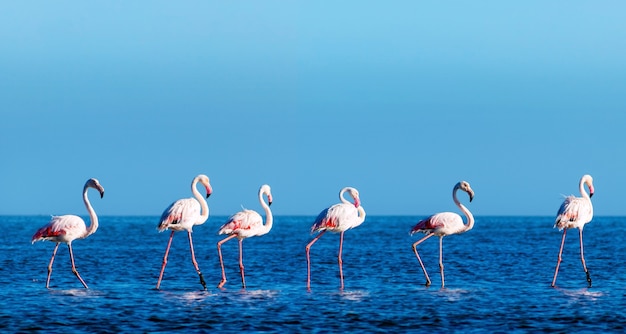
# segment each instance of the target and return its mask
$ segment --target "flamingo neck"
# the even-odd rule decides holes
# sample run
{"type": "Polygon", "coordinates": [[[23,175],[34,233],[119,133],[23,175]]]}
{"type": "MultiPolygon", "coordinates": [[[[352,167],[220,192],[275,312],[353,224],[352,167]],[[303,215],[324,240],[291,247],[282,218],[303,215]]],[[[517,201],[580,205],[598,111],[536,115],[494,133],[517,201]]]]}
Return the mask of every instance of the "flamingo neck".
{"type": "Polygon", "coordinates": [[[198,182],[198,178],[195,178],[192,183],[191,187],[192,193],[195,199],[200,203],[201,207],[201,214],[198,220],[195,224],[195,225],[199,225],[204,223],[208,218],[209,214],[209,210],[208,205],[205,199],[200,193],[197,189],[196,186],[198,182]]]}
{"type": "Polygon", "coordinates": [[[364,222],[366,215],[366,213],[362,206],[360,206],[357,208],[358,214],[358,218],[357,223],[353,226],[355,227],[360,225],[364,222]]]}
{"type": "Polygon", "coordinates": [[[474,218],[471,212],[462,204],[461,204],[456,195],[456,193],[457,189],[454,189],[453,194],[453,199],[455,203],[465,215],[467,218],[467,224],[465,224],[465,230],[467,231],[473,228],[474,224],[474,218]]]}
{"type": "Polygon", "coordinates": [[[85,238],[94,233],[95,233],[99,225],[98,218],[92,206],[91,205],[87,195],[88,191],[88,187],[86,186],[85,185],[83,192],[83,200],[86,208],[89,214],[90,220],[90,224],[86,231],[85,235],[82,237],[85,238]]]}
{"type": "Polygon", "coordinates": [[[259,201],[261,205],[265,211],[266,217],[266,221],[264,225],[264,230],[262,234],[264,234],[268,233],[271,229],[273,225],[273,215],[269,205],[266,203],[263,197],[263,193],[261,191],[259,194],[259,201]]]}
{"type": "Polygon", "coordinates": [[[344,196],[345,192],[349,189],[348,188],[344,188],[340,191],[339,198],[340,196],[340,201],[343,203],[348,204],[352,204],[349,201],[344,198],[344,196]]]}
{"type": "Polygon", "coordinates": [[[588,200],[590,199],[590,197],[585,188],[585,178],[582,178],[580,181],[579,186],[579,190],[581,194],[582,197],[588,200]]]}

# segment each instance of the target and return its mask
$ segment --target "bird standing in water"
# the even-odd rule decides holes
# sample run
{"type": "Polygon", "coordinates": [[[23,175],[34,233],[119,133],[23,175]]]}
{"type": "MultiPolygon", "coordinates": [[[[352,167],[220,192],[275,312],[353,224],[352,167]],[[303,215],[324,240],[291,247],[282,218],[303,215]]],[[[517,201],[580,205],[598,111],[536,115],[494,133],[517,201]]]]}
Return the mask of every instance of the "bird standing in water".
{"type": "Polygon", "coordinates": [[[551,286],[555,286],[560,264],[562,260],[562,253],[566,235],[567,229],[572,228],[579,228],[580,250],[580,254],[583,268],[586,274],[586,278],[588,283],[588,287],[592,286],[590,275],[585,263],[583,247],[583,227],[593,219],[593,208],[591,198],[594,193],[593,180],[590,175],[585,175],[580,179],[579,186],[579,191],[583,197],[576,197],[572,195],[565,198],[558,211],[554,227],[563,230],[562,238],[556,267],[553,280],[551,286]],[[589,195],[585,190],[585,184],[589,189],[589,195]]]}
{"type": "Polygon", "coordinates": [[[474,218],[472,214],[457,198],[456,193],[459,189],[467,193],[471,202],[474,196],[474,192],[471,188],[469,183],[465,181],[461,181],[454,186],[452,194],[454,202],[467,217],[467,224],[464,224],[461,216],[453,212],[445,212],[432,215],[418,222],[410,231],[411,235],[418,232],[426,233],[427,235],[414,243],[412,247],[415,254],[426,277],[426,286],[430,285],[431,281],[420,257],[417,250],[417,245],[434,235],[439,236],[439,263],[441,278],[441,286],[443,289],[445,285],[443,260],[442,241],[444,236],[466,232],[472,229],[474,225],[474,218]]]}
{"type": "Polygon", "coordinates": [[[98,218],[88,199],[87,193],[89,188],[93,188],[97,190],[102,198],[104,194],[104,189],[96,178],[90,178],[85,184],[83,188],[83,200],[89,214],[91,222],[90,226],[86,227],[85,222],[79,216],[73,215],[54,216],[49,223],[36,231],[31,240],[32,243],[42,240],[48,240],[56,243],[51,259],[48,266],[48,273],[46,283],[46,288],[49,288],[53,262],[60,243],[66,243],[69,251],[72,269],[72,271],[85,288],[89,288],[76,269],[73,255],[72,242],[76,239],[83,239],[96,232],[98,225],[98,218]]]}
{"type": "Polygon", "coordinates": [[[338,257],[341,290],[344,286],[342,264],[342,251],[344,232],[349,229],[359,226],[364,222],[366,215],[365,211],[360,204],[360,199],[358,190],[352,187],[346,187],[340,190],[339,197],[341,202],[323,210],[318,216],[311,228],[311,233],[320,232],[305,248],[307,260],[307,289],[310,289],[310,247],[327,231],[340,233],[340,239],[338,257]],[[343,196],[347,191],[353,199],[354,203],[349,202],[343,196]]]}
{"type": "Polygon", "coordinates": [[[255,211],[246,209],[231,216],[225,224],[220,227],[218,234],[228,234],[229,236],[217,243],[218,252],[222,273],[222,279],[218,286],[220,289],[226,282],[225,272],[221,250],[221,246],[227,241],[235,237],[239,239],[239,263],[242,285],[243,289],[246,287],[244,275],[243,254],[243,249],[242,245],[243,239],[254,236],[260,236],[266,234],[271,230],[273,223],[273,216],[270,207],[273,201],[270,186],[266,184],[259,189],[258,195],[259,201],[266,214],[266,221],[263,225],[263,218],[255,211]],[[268,201],[266,204],[262,195],[267,195],[268,201]]]}
{"type": "Polygon", "coordinates": [[[193,198],[187,198],[178,200],[171,204],[163,213],[157,228],[160,232],[169,229],[171,232],[163,260],[161,269],[156,289],[160,289],[161,282],[167,262],[168,254],[175,231],[187,231],[191,254],[192,262],[199,276],[201,284],[206,291],[206,283],[195,258],[194,249],[192,239],[192,229],[194,225],[201,225],[208,219],[209,213],[208,204],[196,188],[198,182],[202,184],[206,190],[206,199],[212,194],[212,188],[209,181],[209,178],[205,175],[200,174],[193,179],[191,186],[191,190],[194,196],[193,198]]]}

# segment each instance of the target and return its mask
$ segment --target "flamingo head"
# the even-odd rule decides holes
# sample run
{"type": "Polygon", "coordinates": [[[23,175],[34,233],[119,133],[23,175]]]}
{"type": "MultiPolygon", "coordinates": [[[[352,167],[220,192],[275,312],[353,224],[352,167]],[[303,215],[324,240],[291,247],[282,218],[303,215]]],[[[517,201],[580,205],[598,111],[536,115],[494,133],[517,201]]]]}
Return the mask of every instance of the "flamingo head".
{"type": "Polygon", "coordinates": [[[210,184],[209,177],[205,175],[201,174],[196,177],[197,180],[205,187],[206,191],[206,198],[207,198],[213,193],[212,188],[210,184]]]}
{"type": "Polygon", "coordinates": [[[98,180],[94,178],[91,178],[86,182],[85,187],[86,188],[93,188],[97,190],[100,194],[100,195],[102,199],[104,194],[104,190],[103,186],[101,186],[98,180]]]}
{"type": "Polygon", "coordinates": [[[470,203],[472,201],[474,196],[474,192],[471,188],[469,183],[466,181],[461,181],[455,186],[455,190],[458,189],[460,189],[466,192],[469,196],[470,203]]]}
{"type": "Polygon", "coordinates": [[[354,200],[354,205],[357,209],[360,205],[360,199],[358,190],[354,188],[350,188],[349,191],[349,192],[351,196],[354,200]]]}

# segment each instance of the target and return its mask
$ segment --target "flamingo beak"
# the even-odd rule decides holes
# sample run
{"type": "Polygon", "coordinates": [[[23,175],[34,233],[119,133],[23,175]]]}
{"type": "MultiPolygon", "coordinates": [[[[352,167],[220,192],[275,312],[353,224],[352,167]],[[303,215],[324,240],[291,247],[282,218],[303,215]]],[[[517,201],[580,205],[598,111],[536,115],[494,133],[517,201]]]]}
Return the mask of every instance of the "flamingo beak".
{"type": "Polygon", "coordinates": [[[206,187],[206,198],[209,198],[212,193],[212,188],[210,187],[206,187]]]}
{"type": "Polygon", "coordinates": [[[268,195],[268,206],[272,206],[271,205],[273,201],[273,200],[271,195],[268,195]]]}
{"type": "Polygon", "coordinates": [[[354,204],[354,205],[357,209],[360,205],[360,199],[358,198],[356,198],[354,204]]]}
{"type": "Polygon", "coordinates": [[[590,192],[589,196],[590,198],[592,197],[594,193],[594,189],[593,185],[588,185],[589,187],[589,192],[590,192]]]}
{"type": "Polygon", "coordinates": [[[472,202],[474,196],[474,192],[473,191],[469,191],[471,192],[468,192],[469,196],[469,201],[472,202]]]}
{"type": "Polygon", "coordinates": [[[103,198],[104,192],[104,190],[100,191],[101,198],[103,198]]]}

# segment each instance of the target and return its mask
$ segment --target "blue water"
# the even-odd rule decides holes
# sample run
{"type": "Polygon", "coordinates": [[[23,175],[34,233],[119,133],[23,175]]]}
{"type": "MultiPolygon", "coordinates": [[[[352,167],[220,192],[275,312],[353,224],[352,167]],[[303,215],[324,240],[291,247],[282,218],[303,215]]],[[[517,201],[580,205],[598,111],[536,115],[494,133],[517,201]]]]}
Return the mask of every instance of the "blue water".
{"type": "Polygon", "coordinates": [[[594,286],[588,289],[580,261],[577,230],[569,231],[556,289],[550,287],[562,233],[552,227],[554,217],[477,217],[474,229],[464,234],[444,238],[445,289],[440,289],[437,237],[429,239],[418,248],[433,282],[430,287],[424,286],[425,278],[410,247],[421,235],[408,236],[408,230],[420,217],[368,216],[364,224],[346,233],[343,252],[345,288],[340,291],[337,264],[338,235],[327,233],[312,247],[312,276],[311,291],[306,290],[306,262],[304,247],[311,239],[309,229],[314,217],[276,217],[273,230],[265,236],[244,240],[244,255],[247,289],[242,289],[239,275],[237,240],[231,240],[223,246],[228,281],[223,290],[216,288],[221,276],[215,243],[222,238],[215,231],[227,218],[213,216],[204,224],[193,229],[197,260],[210,289],[203,291],[191,262],[186,235],[180,232],[175,235],[161,290],[154,290],[169,233],[158,233],[155,228],[159,217],[101,217],[99,230],[87,239],[74,241],[75,264],[90,289],[85,289],[71,272],[67,247],[61,245],[55,262],[50,289],[45,289],[46,269],[54,244],[48,241],[30,245],[30,236],[50,218],[39,216],[0,216],[1,235],[0,274],[0,329],[13,331],[70,332],[203,332],[247,330],[261,332],[326,332],[330,331],[371,332],[425,331],[446,332],[624,331],[626,326],[626,217],[596,217],[585,229],[585,256],[594,286]]]}

